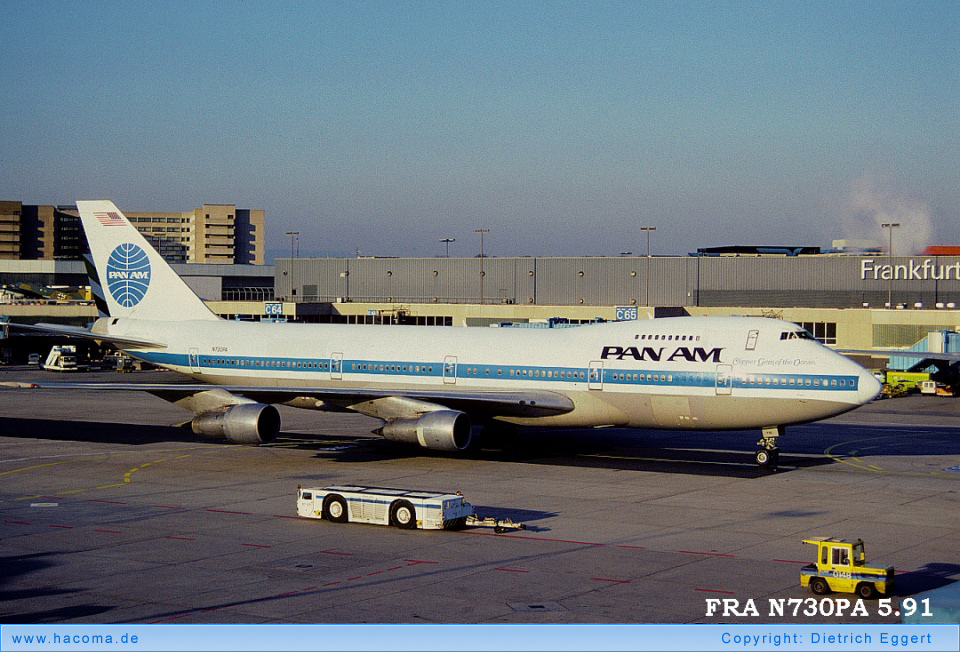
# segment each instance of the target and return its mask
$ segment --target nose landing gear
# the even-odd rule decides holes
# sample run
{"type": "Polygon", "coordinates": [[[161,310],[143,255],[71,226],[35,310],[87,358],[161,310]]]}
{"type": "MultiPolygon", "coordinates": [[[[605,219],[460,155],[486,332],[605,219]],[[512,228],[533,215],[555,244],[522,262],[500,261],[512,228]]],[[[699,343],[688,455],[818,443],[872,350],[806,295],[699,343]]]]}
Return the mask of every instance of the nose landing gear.
{"type": "Polygon", "coordinates": [[[756,443],[759,447],[755,453],[755,459],[758,466],[775,470],[777,466],[779,455],[779,449],[777,445],[777,438],[783,435],[785,431],[785,426],[775,426],[762,429],[761,439],[756,443]]]}

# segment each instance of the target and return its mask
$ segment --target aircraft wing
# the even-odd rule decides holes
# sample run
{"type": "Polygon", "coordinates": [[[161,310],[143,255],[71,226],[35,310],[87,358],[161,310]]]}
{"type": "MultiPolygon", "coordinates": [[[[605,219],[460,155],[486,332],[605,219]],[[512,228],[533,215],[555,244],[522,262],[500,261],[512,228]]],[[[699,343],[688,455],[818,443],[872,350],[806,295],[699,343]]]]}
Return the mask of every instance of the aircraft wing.
{"type": "Polygon", "coordinates": [[[11,322],[2,324],[4,328],[10,328],[39,333],[106,342],[121,348],[129,349],[150,348],[148,349],[166,348],[166,344],[143,339],[97,333],[81,327],[42,323],[36,324],[24,324],[11,322]]]}
{"type": "Polygon", "coordinates": [[[0,387],[32,389],[127,391],[145,391],[172,402],[199,393],[220,390],[263,403],[287,403],[301,398],[321,402],[316,409],[349,410],[353,406],[379,399],[401,398],[427,402],[472,414],[482,414],[486,416],[541,417],[567,413],[574,409],[574,401],[562,394],[544,390],[503,391],[419,389],[414,388],[403,390],[394,389],[294,387],[235,386],[203,384],[166,384],[130,383],[2,382],[0,387]]]}

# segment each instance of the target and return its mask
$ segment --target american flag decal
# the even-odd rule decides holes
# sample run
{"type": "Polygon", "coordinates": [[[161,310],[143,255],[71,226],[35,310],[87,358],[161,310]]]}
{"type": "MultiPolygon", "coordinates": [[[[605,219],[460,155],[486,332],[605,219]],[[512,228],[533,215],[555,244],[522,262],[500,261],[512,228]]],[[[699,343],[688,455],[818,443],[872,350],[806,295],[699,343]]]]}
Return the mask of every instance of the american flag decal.
{"type": "Polygon", "coordinates": [[[94,215],[97,220],[104,226],[121,226],[125,225],[125,222],[121,215],[115,212],[95,212],[94,215]]]}

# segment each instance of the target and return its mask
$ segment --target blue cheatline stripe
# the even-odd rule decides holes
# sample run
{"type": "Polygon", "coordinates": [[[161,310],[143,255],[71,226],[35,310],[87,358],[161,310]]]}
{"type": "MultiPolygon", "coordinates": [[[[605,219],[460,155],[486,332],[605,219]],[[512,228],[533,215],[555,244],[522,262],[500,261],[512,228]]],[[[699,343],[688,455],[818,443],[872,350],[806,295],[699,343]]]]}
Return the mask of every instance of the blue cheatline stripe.
{"type": "MultiPolygon", "coordinates": [[[[198,365],[205,370],[222,370],[250,372],[279,372],[297,374],[329,374],[332,368],[346,375],[368,377],[443,378],[444,362],[423,362],[349,359],[335,362],[329,358],[276,357],[262,356],[220,356],[204,354],[199,356],[198,365]]],[[[731,388],[751,390],[789,390],[804,389],[832,392],[857,391],[860,378],[851,375],[754,373],[733,375],[728,373],[723,376],[731,388]]],[[[525,366],[473,364],[460,362],[455,367],[457,379],[482,379],[504,381],[534,381],[548,383],[582,383],[588,380],[591,371],[583,367],[525,366]]],[[[626,387],[680,387],[713,388],[722,380],[717,371],[690,371],[649,369],[629,370],[603,368],[601,381],[607,385],[626,387]]],[[[132,353],[138,357],[154,364],[190,367],[188,355],[173,353],[132,353]]],[[[453,373],[453,366],[448,366],[447,377],[453,373]]]]}

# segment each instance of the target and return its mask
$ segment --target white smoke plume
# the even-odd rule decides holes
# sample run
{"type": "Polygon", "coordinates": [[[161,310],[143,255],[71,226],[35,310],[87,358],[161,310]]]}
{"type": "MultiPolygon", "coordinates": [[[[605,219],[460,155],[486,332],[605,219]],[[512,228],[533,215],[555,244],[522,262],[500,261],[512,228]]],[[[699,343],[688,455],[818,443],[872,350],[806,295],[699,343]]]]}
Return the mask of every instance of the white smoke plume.
{"type": "Polygon", "coordinates": [[[898,223],[900,227],[892,229],[893,255],[917,255],[931,242],[934,232],[931,210],[926,202],[909,196],[893,188],[891,183],[872,174],[868,174],[853,182],[846,199],[842,225],[847,239],[873,240],[885,248],[889,245],[891,235],[890,229],[882,228],[882,224],[898,223]]]}

